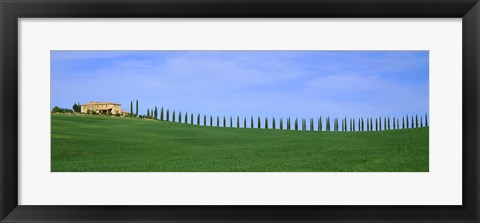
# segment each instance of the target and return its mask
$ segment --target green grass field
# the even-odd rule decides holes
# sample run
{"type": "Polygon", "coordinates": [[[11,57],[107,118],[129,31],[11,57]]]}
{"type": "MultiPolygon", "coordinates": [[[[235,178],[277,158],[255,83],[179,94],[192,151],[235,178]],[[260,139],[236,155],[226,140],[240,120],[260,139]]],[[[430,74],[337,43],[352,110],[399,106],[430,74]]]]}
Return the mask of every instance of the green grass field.
{"type": "Polygon", "coordinates": [[[275,130],[269,129],[247,129],[207,127],[152,120],[103,116],[60,114],[52,114],[52,125],[51,172],[58,172],[393,172],[429,172],[429,127],[424,128],[373,132],[320,132],[275,130]]]}

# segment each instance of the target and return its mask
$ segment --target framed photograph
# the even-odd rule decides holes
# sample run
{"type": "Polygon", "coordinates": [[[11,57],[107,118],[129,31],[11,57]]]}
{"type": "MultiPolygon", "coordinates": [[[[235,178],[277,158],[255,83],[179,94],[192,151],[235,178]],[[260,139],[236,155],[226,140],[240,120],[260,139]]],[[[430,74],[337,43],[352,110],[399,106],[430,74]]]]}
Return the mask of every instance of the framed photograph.
{"type": "Polygon", "coordinates": [[[38,0],[36,1],[1,1],[1,151],[0,222],[240,222],[338,222],[479,222],[479,80],[479,25],[480,7],[477,0],[457,1],[430,0],[398,1],[330,1],[324,0],[302,1],[279,0],[269,1],[171,1],[157,0],[141,1],[38,0]]]}

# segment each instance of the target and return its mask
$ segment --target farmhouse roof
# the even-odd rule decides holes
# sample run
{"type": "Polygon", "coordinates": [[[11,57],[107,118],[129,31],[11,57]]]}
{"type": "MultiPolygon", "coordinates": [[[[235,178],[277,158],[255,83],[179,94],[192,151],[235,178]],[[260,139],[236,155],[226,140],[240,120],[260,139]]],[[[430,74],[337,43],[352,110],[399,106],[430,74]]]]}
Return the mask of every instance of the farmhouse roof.
{"type": "Polygon", "coordinates": [[[109,102],[93,102],[91,101],[87,103],[82,105],[82,106],[89,105],[121,105],[121,104],[109,102]]]}

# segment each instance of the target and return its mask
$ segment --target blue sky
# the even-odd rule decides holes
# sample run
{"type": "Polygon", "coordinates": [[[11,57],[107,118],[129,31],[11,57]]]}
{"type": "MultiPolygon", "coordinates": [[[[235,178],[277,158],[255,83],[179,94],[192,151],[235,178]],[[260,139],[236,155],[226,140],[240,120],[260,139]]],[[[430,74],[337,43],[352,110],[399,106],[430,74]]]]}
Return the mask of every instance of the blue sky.
{"type": "Polygon", "coordinates": [[[366,117],[391,116],[400,117],[405,115],[424,114],[429,112],[429,51],[51,51],[51,106],[70,108],[76,101],[82,104],[92,101],[107,101],[120,103],[126,111],[130,111],[130,101],[139,99],[139,113],[146,113],[146,108],[163,107],[173,110],[197,114],[251,117],[290,117],[306,118],[323,116],[340,117],[366,117]]]}

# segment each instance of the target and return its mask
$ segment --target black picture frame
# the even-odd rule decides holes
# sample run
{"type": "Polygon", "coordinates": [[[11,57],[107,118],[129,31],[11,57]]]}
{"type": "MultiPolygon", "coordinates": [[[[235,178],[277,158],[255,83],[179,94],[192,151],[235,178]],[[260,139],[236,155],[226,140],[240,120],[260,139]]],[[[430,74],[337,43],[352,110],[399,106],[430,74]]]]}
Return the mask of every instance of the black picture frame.
{"type": "Polygon", "coordinates": [[[479,222],[479,162],[479,112],[480,6],[477,0],[259,0],[255,1],[251,0],[120,0],[116,1],[102,0],[0,0],[0,34],[1,38],[0,63],[1,70],[0,113],[0,222],[191,222],[335,222],[479,222]],[[200,17],[223,18],[231,17],[288,18],[294,17],[403,18],[462,18],[462,41],[463,72],[462,76],[463,142],[463,205],[459,206],[220,206],[30,206],[18,205],[18,122],[18,18],[75,18],[73,17],[98,18],[167,17],[200,17]]]}

